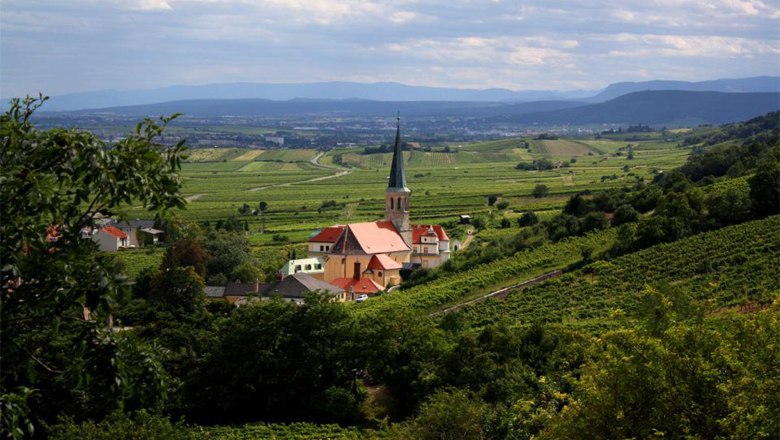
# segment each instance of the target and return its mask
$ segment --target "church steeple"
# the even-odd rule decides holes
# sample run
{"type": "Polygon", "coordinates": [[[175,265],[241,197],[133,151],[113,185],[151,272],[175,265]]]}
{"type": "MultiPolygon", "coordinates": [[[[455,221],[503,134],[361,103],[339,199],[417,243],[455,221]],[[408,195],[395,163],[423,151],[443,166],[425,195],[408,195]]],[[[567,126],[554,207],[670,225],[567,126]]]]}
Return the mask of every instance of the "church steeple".
{"type": "Polygon", "coordinates": [[[392,222],[408,246],[412,248],[412,230],[409,218],[409,204],[411,192],[407,185],[404,167],[404,161],[400,136],[400,114],[398,118],[394,149],[388,185],[386,193],[385,220],[392,222]]]}
{"type": "Polygon", "coordinates": [[[404,167],[404,162],[401,142],[400,137],[400,114],[397,119],[397,130],[395,140],[394,149],[389,179],[388,188],[399,189],[408,189],[406,179],[404,167]]]}

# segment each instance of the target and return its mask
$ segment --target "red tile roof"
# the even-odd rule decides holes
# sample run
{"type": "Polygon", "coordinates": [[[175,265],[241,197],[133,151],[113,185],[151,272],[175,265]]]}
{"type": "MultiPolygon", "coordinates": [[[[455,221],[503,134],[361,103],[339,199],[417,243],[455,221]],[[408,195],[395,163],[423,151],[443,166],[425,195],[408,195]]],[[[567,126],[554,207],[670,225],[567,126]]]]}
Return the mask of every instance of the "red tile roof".
{"type": "Polygon", "coordinates": [[[105,232],[117,238],[124,239],[128,237],[126,233],[115,227],[111,226],[105,226],[103,229],[105,232]]]}
{"type": "Polygon", "coordinates": [[[323,229],[313,237],[309,239],[309,242],[335,243],[338,239],[344,230],[345,226],[337,226],[327,227],[323,229]]]}
{"type": "Polygon", "coordinates": [[[432,227],[439,241],[450,241],[446,233],[443,228],[439,225],[412,225],[413,233],[413,243],[417,244],[421,243],[421,237],[426,235],[431,227],[432,227]]]}
{"type": "Polygon", "coordinates": [[[370,279],[364,278],[357,280],[353,278],[339,278],[332,281],[330,283],[349,292],[351,288],[354,293],[366,293],[364,294],[375,293],[384,290],[384,287],[370,279]]]}
{"type": "MultiPolygon", "coordinates": [[[[394,252],[409,251],[410,249],[399,234],[391,221],[379,221],[377,222],[357,223],[348,225],[349,232],[355,239],[359,245],[366,254],[382,254],[394,252]]],[[[342,251],[337,248],[334,253],[342,251]]]]}
{"type": "Polygon", "coordinates": [[[394,260],[386,254],[379,254],[372,257],[368,264],[368,269],[377,270],[388,270],[401,269],[402,265],[394,260]]]}

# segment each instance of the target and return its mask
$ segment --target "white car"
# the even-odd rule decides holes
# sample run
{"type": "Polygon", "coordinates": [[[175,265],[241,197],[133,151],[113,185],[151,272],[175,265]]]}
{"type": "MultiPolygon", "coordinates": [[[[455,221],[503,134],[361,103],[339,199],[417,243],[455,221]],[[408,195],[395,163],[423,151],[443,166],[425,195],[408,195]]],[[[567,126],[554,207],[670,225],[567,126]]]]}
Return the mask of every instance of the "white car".
{"type": "Polygon", "coordinates": [[[355,299],[356,302],[362,302],[368,299],[368,295],[366,294],[359,294],[355,299]]]}

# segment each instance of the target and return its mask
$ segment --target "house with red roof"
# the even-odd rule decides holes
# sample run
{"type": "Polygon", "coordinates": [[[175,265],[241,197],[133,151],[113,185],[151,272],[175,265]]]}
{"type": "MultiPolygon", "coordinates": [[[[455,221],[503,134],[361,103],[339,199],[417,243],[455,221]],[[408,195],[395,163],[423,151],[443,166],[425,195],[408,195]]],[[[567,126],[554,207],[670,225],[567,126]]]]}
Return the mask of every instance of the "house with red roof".
{"type": "Polygon", "coordinates": [[[99,248],[101,251],[114,252],[121,248],[125,248],[129,246],[129,238],[127,234],[118,228],[111,226],[105,226],[97,231],[91,238],[98,243],[99,248]]]}
{"type": "Polygon", "coordinates": [[[400,270],[405,266],[435,268],[447,261],[450,255],[449,238],[440,225],[411,225],[409,217],[409,206],[411,191],[407,186],[400,137],[400,122],[397,130],[389,180],[385,196],[385,217],[380,221],[331,226],[315,232],[309,240],[308,249],[309,257],[323,257],[325,261],[323,280],[345,290],[349,299],[361,294],[373,295],[401,282],[400,270]]]}

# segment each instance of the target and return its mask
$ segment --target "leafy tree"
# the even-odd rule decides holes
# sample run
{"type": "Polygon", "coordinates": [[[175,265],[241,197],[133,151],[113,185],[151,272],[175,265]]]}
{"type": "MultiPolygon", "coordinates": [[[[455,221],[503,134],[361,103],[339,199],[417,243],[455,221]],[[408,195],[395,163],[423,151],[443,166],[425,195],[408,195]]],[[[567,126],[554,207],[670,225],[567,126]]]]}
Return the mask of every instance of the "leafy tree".
{"type": "Polygon", "coordinates": [[[222,230],[210,231],[203,245],[210,257],[207,263],[207,270],[209,277],[221,273],[226,274],[229,280],[231,274],[235,269],[244,264],[254,262],[249,251],[249,243],[247,238],[243,234],[222,230]]]}
{"type": "Polygon", "coordinates": [[[494,195],[489,195],[487,198],[488,207],[489,206],[493,206],[496,202],[498,200],[498,196],[494,195]]]}
{"type": "Polygon", "coordinates": [[[507,208],[509,206],[509,202],[505,201],[501,201],[496,204],[496,206],[499,210],[503,210],[507,208]]]}
{"type": "Polygon", "coordinates": [[[630,204],[624,204],[620,205],[614,213],[614,217],[612,223],[615,227],[626,223],[631,223],[636,222],[639,218],[639,214],[630,204]]]}
{"type": "Polygon", "coordinates": [[[537,184],[534,188],[532,192],[532,194],[534,198],[541,198],[548,194],[549,190],[550,189],[546,186],[548,185],[541,184],[537,184]]]}
{"type": "Polygon", "coordinates": [[[174,267],[168,270],[157,272],[152,279],[149,300],[151,306],[158,310],[168,311],[179,317],[192,314],[203,308],[205,299],[204,290],[204,281],[190,265],[186,267],[174,267]]]}
{"type": "Polygon", "coordinates": [[[522,214],[522,216],[518,218],[518,224],[520,227],[531,226],[537,224],[539,220],[538,216],[532,211],[527,211],[522,214]]]}
{"type": "Polygon", "coordinates": [[[202,277],[206,277],[206,268],[210,257],[204,249],[199,241],[185,238],[176,241],[173,246],[168,248],[161,264],[161,270],[168,270],[178,267],[192,267],[197,274],[202,277]]]}
{"type": "Polygon", "coordinates": [[[187,400],[190,405],[190,420],[214,422],[256,420],[262,418],[289,420],[302,418],[347,422],[354,420],[361,397],[357,391],[354,372],[358,367],[353,349],[357,336],[349,314],[341,304],[333,302],[326,296],[311,294],[301,306],[279,300],[267,301],[238,308],[217,328],[217,339],[205,364],[186,385],[187,400]]]}
{"type": "Polygon", "coordinates": [[[771,159],[763,161],[758,169],[756,174],[748,180],[750,187],[750,196],[753,212],[759,216],[766,216],[780,213],[780,161],[776,159],[771,159]]]}
{"type": "Polygon", "coordinates": [[[93,227],[93,214],[103,210],[114,210],[128,203],[140,204],[154,213],[184,206],[185,201],[179,193],[181,179],[178,173],[185,145],[181,142],[166,148],[155,141],[171,118],[162,118],[159,124],[147,119],[137,125],[135,132],[110,147],[89,132],[60,129],[40,131],[32,127],[31,116],[46,98],[28,98],[23,101],[13,99],[7,112],[0,117],[0,204],[3,208],[0,254],[2,282],[1,341],[0,399],[4,402],[2,435],[29,431],[23,420],[52,420],[60,412],[82,416],[100,417],[121,402],[127,389],[145,384],[134,382],[133,375],[122,377],[122,357],[130,353],[150,359],[149,368],[154,369],[153,355],[130,340],[120,340],[108,328],[112,301],[128,288],[118,277],[114,259],[98,253],[96,243],[81,238],[81,229],[93,227]],[[15,406],[6,405],[13,397],[15,406]]]}

